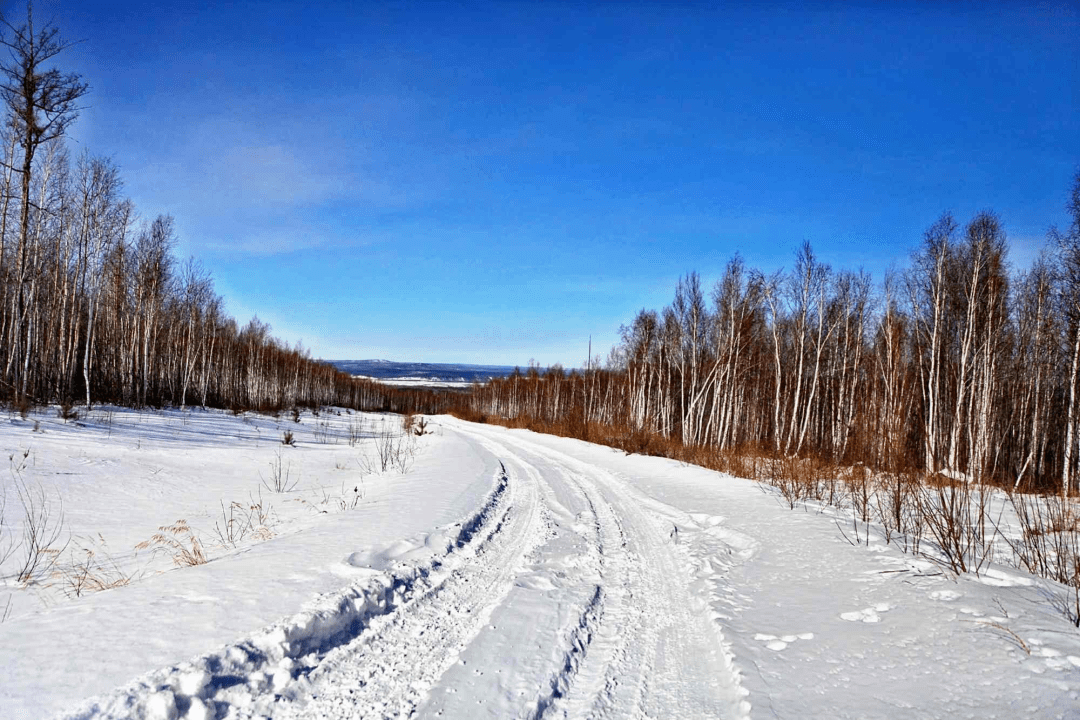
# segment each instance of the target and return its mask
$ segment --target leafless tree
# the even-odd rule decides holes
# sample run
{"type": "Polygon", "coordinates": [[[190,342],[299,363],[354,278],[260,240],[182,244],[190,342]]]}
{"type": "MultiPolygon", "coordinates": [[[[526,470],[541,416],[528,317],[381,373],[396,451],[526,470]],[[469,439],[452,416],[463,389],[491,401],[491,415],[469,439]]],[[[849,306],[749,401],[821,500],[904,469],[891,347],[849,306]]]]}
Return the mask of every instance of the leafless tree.
{"type": "MultiPolygon", "coordinates": [[[[21,179],[21,208],[18,224],[19,236],[16,254],[17,270],[17,294],[16,337],[21,339],[23,326],[27,324],[26,335],[30,334],[27,317],[30,302],[28,256],[30,250],[31,202],[31,188],[35,155],[42,145],[61,138],[78,114],[77,102],[89,89],[77,74],[65,74],[46,65],[71,45],[60,38],[58,29],[50,23],[35,31],[31,7],[28,3],[26,23],[17,27],[4,18],[0,18],[5,32],[0,37],[0,43],[9,50],[9,58],[0,64],[0,95],[7,109],[9,125],[22,156],[16,169],[21,179]]],[[[25,369],[20,391],[26,393],[25,369]]]]}

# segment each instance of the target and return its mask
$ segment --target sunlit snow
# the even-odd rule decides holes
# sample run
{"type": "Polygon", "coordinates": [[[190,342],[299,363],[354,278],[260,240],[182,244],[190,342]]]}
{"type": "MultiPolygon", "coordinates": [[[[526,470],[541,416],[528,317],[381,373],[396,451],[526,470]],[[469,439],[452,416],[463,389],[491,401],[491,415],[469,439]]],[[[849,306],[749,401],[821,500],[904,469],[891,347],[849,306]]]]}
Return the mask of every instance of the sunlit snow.
{"type": "Polygon", "coordinates": [[[865,545],[848,542],[828,508],[787,509],[768,487],[669,460],[636,456],[583,442],[435,417],[422,437],[404,435],[400,417],[332,410],[281,417],[208,411],[136,411],[105,407],[68,422],[47,411],[6,417],[0,427],[7,469],[4,534],[17,546],[2,568],[0,643],[0,717],[222,718],[227,717],[706,717],[729,718],[1075,717],[1080,703],[1080,635],[1056,607],[1063,588],[1002,565],[959,578],[928,558],[905,555],[872,533],[865,545]],[[22,584],[14,578],[24,521],[15,483],[63,512],[62,532],[48,572],[22,584]],[[179,567],[177,545],[147,542],[156,535],[199,544],[207,563],[179,567]],[[399,442],[397,459],[383,468],[378,445],[399,442]],[[246,531],[229,542],[228,521],[248,517],[246,531]]]}

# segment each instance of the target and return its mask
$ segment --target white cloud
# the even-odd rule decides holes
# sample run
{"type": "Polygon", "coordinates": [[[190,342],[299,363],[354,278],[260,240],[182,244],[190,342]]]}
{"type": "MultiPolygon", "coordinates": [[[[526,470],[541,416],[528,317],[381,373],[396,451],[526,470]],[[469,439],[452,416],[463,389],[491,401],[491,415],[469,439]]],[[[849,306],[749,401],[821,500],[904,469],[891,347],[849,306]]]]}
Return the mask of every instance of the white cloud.
{"type": "Polygon", "coordinates": [[[321,203],[339,196],[349,185],[340,169],[329,167],[304,154],[300,149],[279,144],[232,147],[219,154],[206,168],[207,177],[202,190],[214,198],[215,203],[235,209],[295,207],[321,203]]]}

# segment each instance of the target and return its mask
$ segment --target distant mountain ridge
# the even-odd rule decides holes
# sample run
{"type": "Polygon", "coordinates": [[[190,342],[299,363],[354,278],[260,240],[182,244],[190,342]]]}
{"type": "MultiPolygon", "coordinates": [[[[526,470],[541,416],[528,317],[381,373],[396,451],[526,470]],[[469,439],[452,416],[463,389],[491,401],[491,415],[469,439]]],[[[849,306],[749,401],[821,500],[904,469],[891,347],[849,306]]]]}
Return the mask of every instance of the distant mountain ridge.
{"type": "Polygon", "coordinates": [[[432,383],[458,383],[485,382],[493,378],[509,376],[514,371],[514,366],[401,362],[378,359],[368,360],[329,360],[328,362],[342,371],[350,374],[373,378],[384,382],[397,380],[418,381],[428,381],[432,383]]]}

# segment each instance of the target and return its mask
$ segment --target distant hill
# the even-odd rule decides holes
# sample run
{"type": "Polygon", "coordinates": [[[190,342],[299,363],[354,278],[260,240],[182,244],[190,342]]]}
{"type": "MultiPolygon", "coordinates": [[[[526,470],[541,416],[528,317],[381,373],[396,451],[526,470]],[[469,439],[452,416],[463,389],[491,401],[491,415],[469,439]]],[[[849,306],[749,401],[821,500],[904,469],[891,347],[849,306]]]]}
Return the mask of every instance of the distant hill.
{"type": "Polygon", "coordinates": [[[400,362],[385,360],[330,360],[328,362],[344,372],[357,376],[370,378],[386,384],[402,387],[463,387],[475,382],[483,383],[492,378],[509,376],[513,371],[514,366],[400,362]]]}

